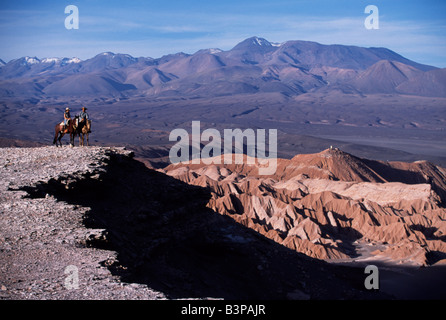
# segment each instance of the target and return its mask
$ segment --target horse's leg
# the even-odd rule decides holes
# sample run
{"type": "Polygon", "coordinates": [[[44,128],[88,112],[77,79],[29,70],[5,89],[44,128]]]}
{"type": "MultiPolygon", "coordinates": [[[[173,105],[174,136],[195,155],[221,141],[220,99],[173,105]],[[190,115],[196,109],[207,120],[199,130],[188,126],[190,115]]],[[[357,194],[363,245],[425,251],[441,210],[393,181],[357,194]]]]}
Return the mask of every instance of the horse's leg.
{"type": "Polygon", "coordinates": [[[62,131],[61,133],[60,131],[58,140],[61,147],[62,147],[62,143],[61,140],[64,135],[65,135],[62,131]]]}
{"type": "Polygon", "coordinates": [[[53,144],[55,144],[57,148],[58,144],[57,146],[57,140],[59,136],[60,132],[60,128],[59,127],[59,131],[57,127],[55,129],[55,134],[53,142],[53,144]]]}
{"type": "Polygon", "coordinates": [[[87,142],[87,146],[89,146],[89,133],[87,133],[86,136],[87,142]]]}

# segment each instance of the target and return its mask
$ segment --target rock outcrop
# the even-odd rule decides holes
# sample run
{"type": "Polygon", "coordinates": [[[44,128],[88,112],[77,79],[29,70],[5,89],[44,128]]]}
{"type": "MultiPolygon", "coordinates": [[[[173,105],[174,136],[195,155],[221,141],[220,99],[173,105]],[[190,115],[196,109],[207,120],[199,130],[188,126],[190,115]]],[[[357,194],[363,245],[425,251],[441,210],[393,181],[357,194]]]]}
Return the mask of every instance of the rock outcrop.
{"type": "MultiPolygon", "coordinates": [[[[230,168],[201,168],[201,175],[182,167],[177,169],[188,181],[212,187],[214,191],[187,184],[146,166],[133,158],[131,153],[121,148],[67,148],[42,147],[38,148],[0,148],[0,299],[158,299],[179,298],[276,299],[356,299],[389,297],[381,293],[364,290],[364,269],[333,265],[307,256],[345,256],[339,245],[326,246],[332,239],[326,236],[327,232],[349,233],[344,229],[357,223],[341,217],[337,208],[338,203],[351,202],[351,207],[361,211],[360,204],[331,192],[323,193],[326,198],[316,197],[312,209],[302,202],[301,208],[294,203],[304,195],[300,189],[290,192],[274,187],[274,180],[262,181],[254,177],[244,176],[230,168]],[[331,212],[320,212],[328,200],[332,208],[331,212]],[[213,211],[209,207],[228,214],[241,223],[213,211]],[[306,250],[306,256],[288,248],[306,250]],[[328,225],[322,225],[318,219],[326,219],[328,225]],[[74,270],[78,278],[75,284],[74,270]]],[[[424,228],[412,232],[412,238],[423,235],[424,228]]],[[[374,226],[369,216],[358,223],[374,226]]],[[[414,223],[430,225],[430,220],[413,220],[414,223]]],[[[441,247],[443,242],[436,240],[435,244],[441,247]]],[[[428,205],[434,206],[434,202],[425,200],[428,205]]]]}
{"type": "Polygon", "coordinates": [[[0,271],[0,299],[165,299],[164,294],[137,283],[123,283],[105,267],[117,261],[117,252],[90,247],[90,243],[104,238],[107,230],[100,228],[85,228],[84,219],[90,208],[60,201],[53,195],[43,190],[41,194],[35,194],[37,186],[48,183],[59,184],[68,191],[80,180],[98,181],[106,171],[107,164],[113,153],[127,156],[130,152],[117,148],[63,148],[45,147],[41,148],[0,148],[0,271]],[[77,285],[74,281],[74,270],[77,276],[77,285]]]}
{"type": "Polygon", "coordinates": [[[287,247],[315,258],[333,261],[365,259],[371,257],[360,254],[364,246],[377,245],[373,255],[377,258],[390,259],[396,263],[406,263],[424,266],[434,264],[446,258],[446,170],[425,161],[411,163],[374,161],[359,158],[336,149],[328,149],[316,154],[298,155],[289,160],[278,159],[276,173],[270,176],[259,176],[256,166],[241,164],[192,164],[186,163],[171,165],[164,169],[166,173],[182,181],[209,189],[212,195],[207,205],[221,214],[229,216],[236,221],[287,247]]]}

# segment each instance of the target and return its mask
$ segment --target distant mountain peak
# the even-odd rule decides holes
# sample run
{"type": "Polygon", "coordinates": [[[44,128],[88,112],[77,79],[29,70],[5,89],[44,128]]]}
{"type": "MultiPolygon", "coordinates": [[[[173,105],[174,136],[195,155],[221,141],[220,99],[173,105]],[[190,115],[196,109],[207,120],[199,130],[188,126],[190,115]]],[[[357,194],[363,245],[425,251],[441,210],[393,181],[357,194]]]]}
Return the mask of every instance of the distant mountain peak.
{"type": "Polygon", "coordinates": [[[113,59],[117,58],[122,59],[126,59],[131,61],[135,61],[138,59],[128,54],[118,53],[108,52],[104,52],[95,56],[95,58],[105,57],[113,59]]]}
{"type": "Polygon", "coordinates": [[[76,57],[72,57],[74,58],[63,58],[62,60],[62,64],[78,63],[82,62],[82,60],[76,57]]]}
{"type": "Polygon", "coordinates": [[[247,39],[246,39],[235,46],[232,50],[244,49],[255,48],[262,48],[262,49],[266,48],[268,49],[273,47],[273,46],[269,41],[265,39],[260,37],[255,36],[247,39]]]}
{"type": "Polygon", "coordinates": [[[78,63],[82,62],[82,60],[76,57],[69,58],[63,57],[65,58],[50,57],[52,58],[44,58],[39,61],[42,63],[53,63],[63,65],[65,65],[73,63],[78,63]]]}
{"type": "Polygon", "coordinates": [[[25,65],[25,63],[29,65],[36,64],[42,62],[36,57],[31,57],[27,56],[23,58],[23,62],[25,65]]]}
{"type": "Polygon", "coordinates": [[[216,54],[223,52],[224,51],[218,48],[210,48],[208,49],[202,49],[196,52],[197,53],[216,54]]]}
{"type": "Polygon", "coordinates": [[[251,40],[255,45],[261,46],[265,46],[269,47],[273,45],[267,40],[263,38],[260,38],[256,36],[254,37],[252,37],[251,40]]]}
{"type": "MultiPolygon", "coordinates": [[[[50,63],[64,65],[74,63],[78,63],[82,62],[82,60],[76,57],[68,58],[64,57],[64,58],[53,57],[45,58],[40,59],[36,57],[32,57],[26,56],[14,61],[19,61],[21,65],[27,66],[41,64],[52,64],[50,63]]],[[[1,59],[0,61],[0,66],[7,65],[1,59]]]]}

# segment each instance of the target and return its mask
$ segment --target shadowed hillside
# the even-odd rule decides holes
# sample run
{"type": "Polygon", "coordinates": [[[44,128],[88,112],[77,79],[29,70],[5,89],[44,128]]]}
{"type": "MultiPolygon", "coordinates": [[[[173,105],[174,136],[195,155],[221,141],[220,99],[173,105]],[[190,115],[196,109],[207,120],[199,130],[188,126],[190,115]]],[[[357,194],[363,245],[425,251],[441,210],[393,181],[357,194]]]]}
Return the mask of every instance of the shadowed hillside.
{"type": "Polygon", "coordinates": [[[142,283],[173,298],[199,298],[212,297],[230,299],[348,299],[376,298],[381,296],[363,289],[363,270],[332,266],[324,262],[304,256],[286,248],[210,209],[206,205],[212,195],[206,189],[186,184],[159,172],[146,168],[143,164],[125,156],[113,154],[108,162],[106,172],[100,175],[99,179],[88,179],[71,180],[68,185],[64,180],[53,180],[25,189],[32,198],[41,198],[48,194],[61,201],[89,208],[85,221],[86,227],[105,229],[105,233],[87,240],[88,245],[118,252],[117,260],[102,263],[125,282],[142,283]]]}

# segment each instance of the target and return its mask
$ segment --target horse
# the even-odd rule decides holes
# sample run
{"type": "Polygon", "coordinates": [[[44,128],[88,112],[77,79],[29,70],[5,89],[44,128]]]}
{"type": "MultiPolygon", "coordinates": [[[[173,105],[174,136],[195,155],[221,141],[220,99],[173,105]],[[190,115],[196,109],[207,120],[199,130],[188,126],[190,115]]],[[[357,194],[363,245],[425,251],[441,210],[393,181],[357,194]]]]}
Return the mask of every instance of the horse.
{"type": "Polygon", "coordinates": [[[79,136],[79,146],[84,146],[85,144],[85,136],[87,141],[87,146],[89,146],[89,133],[91,129],[91,120],[84,119],[86,120],[80,122],[78,118],[76,118],[75,127],[76,125],[76,132],[79,136]]]}
{"type": "Polygon", "coordinates": [[[63,130],[63,125],[59,123],[55,126],[55,136],[53,142],[56,146],[57,148],[59,141],[59,144],[62,148],[61,138],[67,133],[71,134],[70,135],[70,144],[73,148],[74,144],[74,137],[76,133],[76,129],[74,123],[74,122],[71,118],[68,122],[68,126],[64,129],[63,130]]]}

